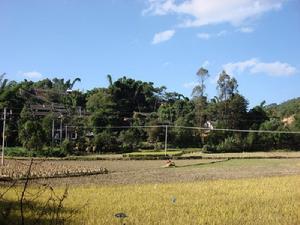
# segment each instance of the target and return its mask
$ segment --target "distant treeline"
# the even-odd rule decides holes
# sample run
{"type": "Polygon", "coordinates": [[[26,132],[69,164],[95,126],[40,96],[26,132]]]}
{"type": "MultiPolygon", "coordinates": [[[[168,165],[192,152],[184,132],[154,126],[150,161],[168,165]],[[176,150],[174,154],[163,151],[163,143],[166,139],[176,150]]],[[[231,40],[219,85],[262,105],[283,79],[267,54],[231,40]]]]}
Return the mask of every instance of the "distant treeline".
{"type": "Polygon", "coordinates": [[[265,106],[264,102],[248,110],[248,100],[238,92],[238,81],[222,70],[217,83],[218,96],[208,100],[205,90],[205,84],[209,74],[206,69],[200,68],[196,74],[199,81],[193,90],[191,99],[175,92],[168,92],[165,86],[155,87],[152,82],[145,82],[124,77],[114,81],[111,76],[107,74],[108,88],[96,88],[84,92],[72,89],[75,83],[81,81],[78,77],[74,81],[55,78],[51,80],[47,79],[35,82],[26,80],[19,82],[6,80],[4,74],[0,78],[0,110],[7,108],[7,115],[5,135],[7,146],[24,146],[30,153],[39,152],[50,155],[82,154],[86,152],[121,152],[144,148],[150,149],[162,147],[165,139],[164,125],[174,126],[168,133],[168,145],[173,148],[192,147],[198,147],[210,152],[243,151],[250,151],[280,149],[300,149],[300,135],[287,133],[266,133],[198,130],[182,128],[183,127],[222,128],[240,130],[300,131],[300,102],[299,98],[280,105],[273,105],[265,106]],[[60,149],[58,154],[56,149],[60,149]]]}

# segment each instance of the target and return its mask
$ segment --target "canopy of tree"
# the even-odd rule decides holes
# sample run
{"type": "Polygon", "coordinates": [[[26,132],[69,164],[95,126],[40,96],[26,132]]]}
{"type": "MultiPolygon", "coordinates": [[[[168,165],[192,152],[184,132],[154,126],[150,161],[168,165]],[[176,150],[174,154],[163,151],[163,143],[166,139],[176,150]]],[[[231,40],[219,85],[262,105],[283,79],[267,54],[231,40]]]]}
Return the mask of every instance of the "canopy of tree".
{"type": "Polygon", "coordinates": [[[272,133],[247,133],[189,129],[183,127],[208,127],[208,124],[214,128],[245,130],[300,131],[300,98],[290,100],[279,105],[265,106],[264,103],[249,110],[247,99],[238,92],[238,81],[224,71],[220,73],[217,85],[218,95],[209,100],[205,93],[205,82],[209,74],[206,69],[200,68],[196,74],[200,81],[191,94],[194,98],[190,99],[176,92],[168,92],[166,87],[155,87],[153,82],[145,82],[125,77],[113,81],[111,75],[107,76],[109,83],[108,87],[97,88],[85,92],[73,90],[75,82],[81,82],[77,77],[74,81],[55,78],[52,80],[46,79],[36,82],[25,80],[21,82],[9,81],[5,78],[5,74],[0,76],[0,107],[2,111],[5,107],[9,110],[5,134],[7,146],[18,146],[22,145],[30,151],[35,151],[47,148],[51,149],[56,146],[61,146],[67,154],[79,154],[92,151],[103,152],[109,152],[133,150],[139,148],[160,148],[164,140],[164,126],[170,126],[169,133],[169,145],[173,147],[201,147],[205,150],[218,152],[229,151],[262,150],[283,148],[290,149],[299,149],[299,135],[272,133]],[[282,122],[282,118],[294,114],[294,123],[287,125],[282,122]]]}

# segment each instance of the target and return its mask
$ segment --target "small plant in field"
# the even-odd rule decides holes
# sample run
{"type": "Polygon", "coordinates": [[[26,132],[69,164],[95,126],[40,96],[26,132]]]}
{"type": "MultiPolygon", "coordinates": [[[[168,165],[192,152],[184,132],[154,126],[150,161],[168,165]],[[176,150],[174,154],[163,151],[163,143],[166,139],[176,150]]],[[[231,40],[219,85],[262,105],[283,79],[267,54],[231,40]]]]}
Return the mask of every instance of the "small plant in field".
{"type": "Polygon", "coordinates": [[[171,200],[172,203],[175,204],[177,200],[175,196],[173,196],[171,200]]]}
{"type": "Polygon", "coordinates": [[[115,214],[115,217],[120,220],[120,224],[123,225],[125,225],[125,223],[123,223],[124,219],[128,217],[125,213],[119,213],[115,214]]]}

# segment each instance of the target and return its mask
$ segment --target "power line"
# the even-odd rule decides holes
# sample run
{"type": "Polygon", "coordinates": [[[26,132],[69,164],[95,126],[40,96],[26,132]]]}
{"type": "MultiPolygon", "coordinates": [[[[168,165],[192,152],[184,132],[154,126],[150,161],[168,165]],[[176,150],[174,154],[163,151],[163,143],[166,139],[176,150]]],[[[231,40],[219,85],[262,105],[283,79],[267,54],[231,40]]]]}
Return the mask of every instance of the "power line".
{"type": "Polygon", "coordinates": [[[300,134],[300,131],[283,131],[265,130],[253,130],[239,129],[235,129],[217,128],[211,128],[195,127],[177,126],[169,126],[175,128],[180,128],[193,129],[200,130],[217,131],[226,131],[233,132],[250,133],[270,133],[287,134],[300,134]]]}
{"type": "Polygon", "coordinates": [[[300,131],[286,131],[266,130],[255,130],[237,129],[217,128],[194,127],[185,126],[165,125],[142,126],[108,126],[110,127],[104,126],[69,126],[68,124],[68,128],[73,128],[98,129],[122,129],[141,128],[165,128],[166,126],[169,128],[176,128],[189,129],[196,130],[215,131],[224,131],[231,132],[250,133],[268,133],[287,134],[300,134],[300,131]]]}
{"type": "MultiPolygon", "coordinates": [[[[249,119],[243,118],[245,119],[240,119],[237,121],[247,121],[258,122],[262,121],[263,118],[262,117],[252,117],[253,119],[247,118],[249,119]],[[255,119],[253,118],[257,118],[255,119]]],[[[135,113],[142,113],[147,114],[158,113],[154,111],[152,112],[141,112],[129,111],[121,110],[117,110],[116,113],[121,112],[121,113],[124,112],[124,113],[126,112],[134,114],[135,113]]],[[[24,108],[9,107],[9,109],[16,109],[21,110],[24,108]]],[[[13,112],[8,114],[12,115],[20,115],[20,113],[19,113],[18,113],[13,112]]],[[[273,118],[278,119],[278,117],[274,117],[275,116],[271,117],[268,117],[268,119],[264,121],[268,121],[268,120],[273,118]]],[[[30,113],[33,115],[35,115],[35,113],[29,112],[30,113]]],[[[0,115],[3,115],[3,113],[0,113],[0,115]]],[[[76,117],[76,115],[72,116],[75,117],[76,117]]],[[[215,121],[213,120],[208,120],[211,121],[215,121]]],[[[48,113],[51,114],[51,112],[48,113]]],[[[55,102],[54,104],[56,104],[55,102]]],[[[84,110],[83,111],[84,113],[84,110]]]]}
{"type": "Polygon", "coordinates": [[[163,128],[167,126],[165,125],[161,125],[145,126],[108,126],[110,127],[106,126],[89,126],[91,127],[85,126],[69,126],[68,124],[68,128],[84,128],[88,129],[92,128],[101,129],[122,129],[139,128],[163,128]]]}

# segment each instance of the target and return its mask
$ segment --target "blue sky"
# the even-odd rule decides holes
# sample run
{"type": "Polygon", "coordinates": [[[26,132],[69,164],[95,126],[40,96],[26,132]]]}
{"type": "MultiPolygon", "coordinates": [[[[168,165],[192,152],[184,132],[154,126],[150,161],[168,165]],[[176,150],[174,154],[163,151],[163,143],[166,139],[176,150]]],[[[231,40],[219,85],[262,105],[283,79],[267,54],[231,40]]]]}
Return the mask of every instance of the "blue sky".
{"type": "Polygon", "coordinates": [[[0,0],[0,73],[6,72],[8,79],[20,81],[26,78],[34,80],[57,77],[68,79],[80,77],[83,81],[75,87],[82,90],[107,86],[106,74],[111,74],[114,80],[124,76],[154,82],[156,86],[166,85],[169,91],[176,91],[190,97],[193,86],[197,80],[195,73],[202,65],[209,70],[210,77],[207,81],[207,92],[209,99],[216,95],[216,77],[223,68],[238,80],[240,93],[246,97],[253,106],[265,100],[269,103],[279,103],[288,99],[300,96],[300,0],[294,0],[186,0],[58,0],[0,0]]]}

